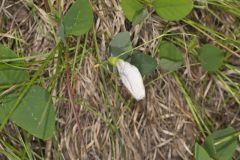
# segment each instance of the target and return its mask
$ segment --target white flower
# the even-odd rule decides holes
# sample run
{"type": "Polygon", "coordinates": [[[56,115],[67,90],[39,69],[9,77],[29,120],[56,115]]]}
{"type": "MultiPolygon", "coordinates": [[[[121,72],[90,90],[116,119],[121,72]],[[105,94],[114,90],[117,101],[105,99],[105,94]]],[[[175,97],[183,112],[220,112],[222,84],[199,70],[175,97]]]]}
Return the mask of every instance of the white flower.
{"type": "Polygon", "coordinates": [[[124,84],[129,91],[136,100],[138,101],[144,98],[145,96],[145,90],[142,77],[138,69],[133,65],[127,62],[122,60],[118,60],[116,64],[117,68],[118,71],[123,84],[124,84]]]}

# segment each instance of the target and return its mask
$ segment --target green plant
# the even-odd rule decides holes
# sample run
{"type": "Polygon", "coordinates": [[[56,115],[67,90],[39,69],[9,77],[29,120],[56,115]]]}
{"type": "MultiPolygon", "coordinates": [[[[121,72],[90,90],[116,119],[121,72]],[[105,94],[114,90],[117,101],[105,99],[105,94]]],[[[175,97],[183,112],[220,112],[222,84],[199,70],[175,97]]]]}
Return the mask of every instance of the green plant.
{"type": "MultiPolygon", "coordinates": [[[[20,59],[13,51],[1,44],[0,45],[0,75],[1,77],[0,82],[0,86],[4,86],[0,90],[2,92],[0,95],[0,122],[1,126],[0,129],[1,131],[9,119],[17,125],[29,132],[31,134],[41,139],[46,140],[52,137],[54,133],[55,129],[55,112],[53,104],[52,97],[49,92],[49,91],[39,86],[34,84],[37,78],[51,59],[52,60],[58,49],[61,49],[62,44],[59,44],[53,49],[48,57],[34,75],[31,79],[27,71],[28,69],[24,62],[18,59],[20,59]],[[4,90],[12,86],[14,87],[10,90],[4,90]]],[[[70,8],[62,19],[60,17],[60,24],[61,26],[60,30],[59,37],[64,40],[66,46],[65,38],[71,36],[71,35],[78,36],[82,35],[88,32],[91,27],[93,23],[93,16],[91,8],[88,0],[77,0],[70,8]],[[64,35],[60,34],[63,30],[64,35]]],[[[58,21],[60,16],[56,14],[56,20],[58,21]]]]}
{"type": "Polygon", "coordinates": [[[206,138],[203,146],[200,146],[197,142],[195,145],[195,159],[198,160],[230,160],[232,159],[236,149],[237,145],[237,136],[239,136],[239,132],[238,134],[233,128],[230,127],[228,128],[216,131],[207,136],[206,138]]]}
{"type": "Polygon", "coordinates": [[[53,106],[52,98],[48,92],[48,91],[41,87],[32,85],[26,89],[19,84],[24,83],[29,83],[29,76],[24,66],[24,61],[16,61],[17,57],[18,58],[16,54],[8,48],[0,44],[0,60],[5,63],[1,64],[0,73],[1,77],[3,77],[0,82],[0,85],[4,85],[9,86],[13,85],[17,86],[11,90],[10,93],[5,93],[3,92],[0,97],[0,123],[2,127],[9,118],[16,124],[30,133],[39,138],[43,139],[47,139],[51,138],[54,133],[55,119],[55,112],[53,106]]]}
{"type": "MultiPolygon", "coordinates": [[[[239,23],[229,23],[234,27],[226,27],[224,17],[228,16],[230,20],[234,20],[234,16],[239,16],[240,11],[236,1],[220,1],[216,0],[204,1],[194,1],[193,7],[193,0],[120,0],[123,12],[128,20],[122,30],[129,29],[129,21],[133,26],[142,22],[148,17],[150,21],[130,29],[135,33],[123,32],[117,33],[115,37],[111,37],[113,31],[96,33],[103,28],[108,30],[112,24],[108,25],[108,21],[112,22],[112,13],[119,14],[118,5],[116,10],[106,9],[105,1],[74,0],[70,1],[52,1],[48,0],[41,2],[49,5],[50,11],[45,13],[43,7],[34,2],[23,0],[24,5],[35,14],[33,22],[43,19],[49,23],[56,22],[48,26],[52,29],[55,47],[49,52],[24,58],[22,36],[23,32],[18,33],[18,28],[9,31],[6,35],[1,33],[1,41],[4,45],[0,44],[0,132],[3,131],[5,135],[0,140],[0,159],[2,154],[11,159],[40,159],[44,157],[45,148],[41,140],[34,139],[41,143],[35,154],[35,144],[31,143],[33,139],[31,135],[44,140],[50,139],[55,132],[55,110],[52,99],[63,101],[71,107],[79,131],[89,131],[80,127],[86,127],[83,122],[79,128],[79,119],[85,121],[78,115],[75,106],[79,105],[87,120],[87,127],[93,121],[94,141],[98,141],[102,131],[106,129],[104,142],[99,144],[95,149],[107,144],[111,147],[100,147],[101,152],[108,148],[107,154],[103,153],[103,157],[111,152],[112,159],[122,156],[127,160],[129,150],[138,151],[137,143],[127,142],[132,128],[137,135],[138,141],[144,139],[142,133],[151,133],[151,129],[146,132],[144,125],[151,121],[159,120],[158,126],[163,121],[171,124],[176,122],[169,119],[176,115],[180,117],[186,117],[186,121],[180,126],[194,123],[198,131],[194,130],[194,136],[199,135],[199,142],[195,144],[194,155],[196,160],[224,160],[237,159],[234,155],[239,134],[233,127],[213,132],[215,120],[209,115],[223,113],[220,111],[230,111],[240,104],[239,95],[240,86],[238,82],[240,73],[238,62],[240,44],[238,40],[239,34],[239,23]],[[126,98],[120,94],[118,78],[123,79],[128,89],[134,91],[135,99],[140,100],[145,98],[145,86],[147,86],[146,99],[143,103],[134,101],[130,98],[126,98]],[[76,84],[86,86],[82,81],[78,80],[78,74],[91,85],[87,86],[87,96],[81,96],[74,94],[76,84]],[[99,64],[108,64],[103,58],[109,57],[108,62],[116,67],[119,61],[124,61],[117,71],[126,69],[117,76],[104,65],[99,64]],[[17,136],[9,134],[8,129],[2,130],[8,120],[12,122],[14,131],[17,132],[17,136]],[[98,45],[102,38],[101,47],[107,44],[109,39],[113,39],[109,44],[110,56],[107,52],[103,52],[98,45]],[[131,42],[131,37],[139,36],[138,46],[134,46],[131,42]],[[156,23],[155,14],[159,15],[165,22],[156,23]],[[92,6],[94,10],[94,16],[97,20],[97,28],[94,28],[92,6]],[[91,70],[95,73],[93,82],[90,76],[84,77],[84,73],[91,75],[91,70]],[[148,47],[148,43],[160,41],[159,45],[148,47]],[[155,24],[163,26],[162,30],[156,30],[155,24]],[[94,99],[88,99],[88,93],[93,94],[94,99]],[[147,110],[137,107],[147,104],[147,110]],[[194,6],[194,14],[187,18],[194,6]],[[153,28],[147,27],[154,19],[153,28]],[[160,34],[154,37],[156,32],[151,32],[152,28],[160,34]],[[143,48],[149,48],[150,52],[145,53],[143,48]],[[172,107],[176,107],[180,109],[173,112],[172,107]],[[237,65],[231,63],[232,59],[236,60],[237,65]],[[145,34],[150,38],[145,42],[145,34]],[[142,75],[144,78],[144,82],[148,81],[144,87],[142,75]],[[2,35],[11,37],[2,39],[2,35]],[[92,34],[87,34],[92,27],[92,34]],[[135,28],[140,29],[140,32],[135,32],[135,28]],[[124,124],[134,126],[128,128],[124,124]],[[101,107],[95,106],[96,101],[101,107]],[[151,100],[157,105],[151,105],[151,100]],[[200,145],[202,138],[205,142],[200,145]],[[127,72],[127,67],[132,72],[127,72]],[[168,114],[163,114],[165,109],[168,114]],[[8,49],[14,47],[14,51],[8,49]],[[207,72],[202,72],[202,68],[207,72]]],[[[53,142],[52,153],[59,152],[55,159],[61,159],[62,154],[58,147],[59,133],[49,143],[53,142]]],[[[161,147],[154,146],[154,156],[161,152],[161,147]]],[[[91,143],[87,148],[87,152],[96,146],[91,143]]],[[[160,126],[154,132],[153,136],[158,136],[160,126]]],[[[0,9],[7,13],[2,2],[0,9]]],[[[166,130],[165,134],[176,136],[168,131],[172,130],[166,130]]],[[[237,122],[237,112],[232,123],[237,122]]],[[[81,151],[85,152],[83,140],[81,151]]],[[[156,144],[149,143],[149,148],[156,144]]],[[[6,32],[6,28],[0,30],[6,32]]],[[[67,114],[63,116],[73,117],[67,114]]],[[[5,25],[1,23],[0,28],[5,25]]]]}
{"type": "Polygon", "coordinates": [[[191,0],[170,0],[172,1],[166,0],[142,0],[144,1],[136,0],[130,0],[132,1],[125,0],[121,0],[121,4],[123,11],[125,15],[129,21],[133,22],[133,25],[140,23],[147,17],[148,13],[147,8],[148,6],[156,10],[157,14],[161,17],[166,20],[172,21],[179,20],[183,18],[189,14],[193,8],[193,1],[191,0]]]}
{"type": "Polygon", "coordinates": [[[181,67],[183,63],[183,53],[173,44],[169,42],[163,41],[160,44],[159,48],[160,58],[160,66],[163,70],[168,71],[175,71],[181,67]]]}
{"type": "Polygon", "coordinates": [[[212,45],[208,44],[206,44],[199,49],[199,53],[198,57],[203,68],[208,71],[211,72],[217,71],[222,67],[225,56],[224,51],[223,51],[216,47],[212,45]]]}
{"type": "Polygon", "coordinates": [[[63,20],[62,24],[63,23],[64,32],[66,35],[67,36],[73,35],[78,36],[82,35],[88,32],[92,26],[93,22],[93,15],[91,7],[88,0],[76,0],[76,1],[70,8],[64,16],[63,20]]]}
{"type": "Polygon", "coordinates": [[[2,63],[0,65],[0,78],[1,76],[0,83],[2,85],[11,85],[16,83],[20,83],[29,80],[29,76],[24,65],[24,62],[20,61],[15,62],[14,60],[12,63],[8,63],[8,61],[18,58],[16,54],[13,51],[1,44],[0,45],[0,59],[2,63]]]}
{"type": "Polygon", "coordinates": [[[141,73],[143,75],[147,75],[154,71],[157,65],[157,63],[155,59],[148,55],[142,52],[133,50],[132,45],[130,38],[130,33],[128,32],[121,32],[117,34],[110,43],[109,47],[112,57],[110,57],[108,61],[112,64],[114,65],[116,61],[116,58],[119,58],[128,61],[133,65],[136,66],[141,73]]]}

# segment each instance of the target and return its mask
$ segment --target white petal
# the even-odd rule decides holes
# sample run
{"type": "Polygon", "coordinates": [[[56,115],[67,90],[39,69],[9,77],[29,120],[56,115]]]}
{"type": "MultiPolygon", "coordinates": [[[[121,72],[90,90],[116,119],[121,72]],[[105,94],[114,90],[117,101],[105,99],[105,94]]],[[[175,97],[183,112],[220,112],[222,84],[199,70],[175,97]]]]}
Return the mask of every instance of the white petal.
{"type": "Polygon", "coordinates": [[[122,60],[119,60],[116,65],[121,79],[123,84],[124,84],[129,91],[136,100],[140,100],[144,98],[145,96],[145,90],[142,77],[138,69],[133,65],[132,65],[129,63],[122,60]]]}

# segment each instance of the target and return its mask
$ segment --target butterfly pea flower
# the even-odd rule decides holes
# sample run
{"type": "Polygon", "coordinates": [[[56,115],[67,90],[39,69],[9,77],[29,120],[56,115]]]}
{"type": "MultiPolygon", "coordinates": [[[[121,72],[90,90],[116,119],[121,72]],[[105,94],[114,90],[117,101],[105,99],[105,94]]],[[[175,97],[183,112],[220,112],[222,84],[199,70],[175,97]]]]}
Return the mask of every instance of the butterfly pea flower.
{"type": "Polygon", "coordinates": [[[144,98],[145,96],[145,88],[143,82],[143,80],[141,74],[138,69],[138,68],[123,60],[119,59],[116,62],[117,69],[120,76],[120,78],[122,82],[134,98],[138,101],[144,98]]]}

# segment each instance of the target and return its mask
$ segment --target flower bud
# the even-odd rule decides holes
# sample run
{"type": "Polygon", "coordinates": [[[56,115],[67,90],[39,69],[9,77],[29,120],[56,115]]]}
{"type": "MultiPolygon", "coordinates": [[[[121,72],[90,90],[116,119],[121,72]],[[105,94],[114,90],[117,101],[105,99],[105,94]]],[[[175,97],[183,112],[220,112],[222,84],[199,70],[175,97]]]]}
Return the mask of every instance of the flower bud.
{"type": "Polygon", "coordinates": [[[126,87],[135,99],[138,101],[144,98],[145,96],[145,90],[142,77],[140,72],[139,72],[138,68],[133,65],[132,65],[129,63],[120,59],[116,64],[118,72],[120,76],[120,78],[122,82],[126,87]]]}

